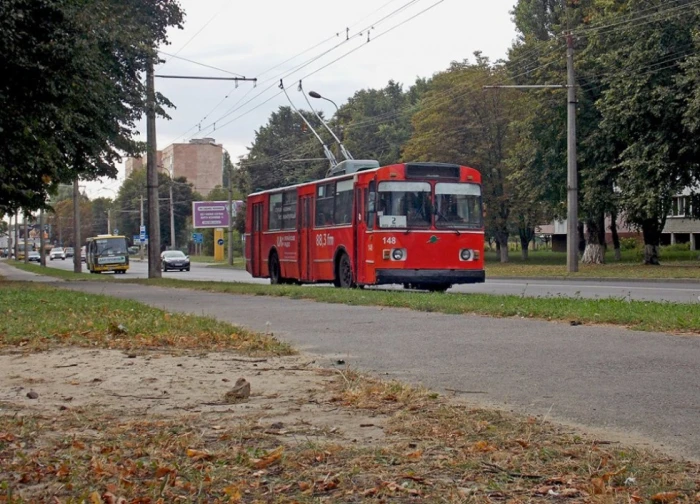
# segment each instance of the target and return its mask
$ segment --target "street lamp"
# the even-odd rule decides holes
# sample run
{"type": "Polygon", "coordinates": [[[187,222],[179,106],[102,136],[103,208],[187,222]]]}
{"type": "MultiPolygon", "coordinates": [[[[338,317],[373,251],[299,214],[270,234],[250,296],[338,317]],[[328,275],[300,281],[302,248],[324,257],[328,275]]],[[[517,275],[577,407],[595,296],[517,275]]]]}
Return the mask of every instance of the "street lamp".
{"type": "MultiPolygon", "coordinates": [[[[332,100],[323,96],[317,92],[312,90],[308,93],[312,98],[325,100],[331,103],[335,106],[336,110],[336,115],[337,121],[339,118],[339,108],[336,103],[332,100]]],[[[342,144],[343,131],[339,124],[338,126],[340,135],[338,136],[342,144]]],[[[338,145],[337,150],[337,156],[340,157],[341,151],[340,145],[338,145]]]]}

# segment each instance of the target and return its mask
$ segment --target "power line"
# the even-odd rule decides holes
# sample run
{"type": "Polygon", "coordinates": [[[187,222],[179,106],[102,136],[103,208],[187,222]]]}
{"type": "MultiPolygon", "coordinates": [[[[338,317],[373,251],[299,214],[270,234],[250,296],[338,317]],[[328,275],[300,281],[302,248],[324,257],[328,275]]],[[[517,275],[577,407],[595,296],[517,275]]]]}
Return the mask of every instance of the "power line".
{"type": "Polygon", "coordinates": [[[236,73],[210,65],[202,63],[186,58],[182,57],[159,50],[158,52],[165,55],[194,64],[199,66],[216,70],[221,72],[240,77],[246,77],[242,75],[237,73],[236,73]]]}

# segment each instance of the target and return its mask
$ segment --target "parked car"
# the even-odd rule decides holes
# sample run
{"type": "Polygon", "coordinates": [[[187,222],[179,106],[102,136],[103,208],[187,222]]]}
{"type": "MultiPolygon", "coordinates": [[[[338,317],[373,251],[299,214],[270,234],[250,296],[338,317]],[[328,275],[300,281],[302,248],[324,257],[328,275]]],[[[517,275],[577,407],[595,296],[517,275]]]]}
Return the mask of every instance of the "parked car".
{"type": "Polygon", "coordinates": [[[49,259],[51,260],[58,259],[64,260],[67,258],[63,249],[59,247],[55,247],[50,251],[49,255],[49,259]]]}
{"type": "Polygon", "coordinates": [[[74,255],[74,248],[72,247],[67,247],[63,250],[65,251],[65,256],[66,258],[75,256],[74,255]]]}
{"type": "Polygon", "coordinates": [[[35,262],[40,263],[41,261],[41,257],[39,252],[35,251],[30,251],[28,254],[28,261],[31,262],[35,262]]]}
{"type": "Polygon", "coordinates": [[[128,253],[131,255],[135,255],[139,253],[139,247],[137,246],[132,246],[128,247],[128,253]]]}
{"type": "Polygon", "coordinates": [[[190,258],[180,251],[174,250],[172,251],[165,251],[161,253],[161,259],[163,271],[173,270],[190,271],[190,258]]]}
{"type": "Polygon", "coordinates": [[[81,252],[81,262],[86,262],[86,246],[82,246],[81,249],[80,254],[81,252]]]}

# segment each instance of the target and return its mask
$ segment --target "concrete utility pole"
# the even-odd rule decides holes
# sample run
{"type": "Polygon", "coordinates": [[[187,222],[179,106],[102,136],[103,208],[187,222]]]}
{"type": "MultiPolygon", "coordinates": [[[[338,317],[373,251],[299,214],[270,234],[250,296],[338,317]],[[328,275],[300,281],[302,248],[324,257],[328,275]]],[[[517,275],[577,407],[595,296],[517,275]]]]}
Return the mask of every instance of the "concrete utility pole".
{"type": "Polygon", "coordinates": [[[170,210],[170,222],[171,244],[171,249],[174,250],[176,249],[175,225],[174,214],[173,188],[173,182],[171,177],[171,182],[169,188],[170,210]]]}
{"type": "Polygon", "coordinates": [[[108,219],[107,222],[107,231],[111,236],[111,209],[108,209],[107,212],[108,219]]]}
{"type": "Polygon", "coordinates": [[[44,218],[43,207],[40,211],[39,219],[40,229],[40,263],[42,266],[46,266],[45,241],[44,238],[44,218]]]}
{"type": "Polygon", "coordinates": [[[28,246],[28,224],[27,213],[25,209],[24,214],[24,263],[28,265],[28,257],[29,253],[28,246]]]}
{"type": "Polygon", "coordinates": [[[19,211],[18,209],[15,215],[15,223],[14,234],[15,238],[14,243],[14,251],[15,259],[16,261],[18,257],[18,253],[19,231],[19,220],[18,222],[19,215],[19,211]]]}
{"type": "MultiPolygon", "coordinates": [[[[140,227],[144,226],[144,200],[143,196],[140,196],[140,227]]],[[[139,247],[139,255],[141,261],[144,257],[143,244],[144,243],[140,242],[139,247]]]]}
{"type": "Polygon", "coordinates": [[[153,57],[148,61],[147,74],[147,188],[148,210],[148,224],[147,229],[149,238],[148,253],[148,278],[161,278],[160,257],[160,231],[158,185],[157,156],[156,129],[156,112],[153,57]]]}
{"type": "Polygon", "coordinates": [[[576,93],[575,82],[573,36],[569,33],[567,37],[567,79],[568,95],[567,120],[568,124],[567,133],[567,149],[568,153],[567,168],[567,270],[570,273],[578,271],[578,189],[577,162],[576,121],[576,93]]]}
{"type": "Polygon", "coordinates": [[[233,217],[232,196],[233,192],[232,181],[232,165],[233,164],[229,163],[228,170],[228,210],[229,214],[228,231],[228,265],[233,266],[233,217]]]}
{"type": "Polygon", "coordinates": [[[567,85],[505,85],[483,86],[484,89],[541,89],[546,88],[567,89],[567,183],[567,273],[578,272],[578,187],[576,143],[576,96],[573,51],[573,38],[572,34],[567,34],[567,85]]]}
{"type": "Polygon", "coordinates": [[[82,273],[81,254],[80,220],[80,203],[79,182],[77,177],[73,184],[73,216],[74,238],[74,247],[73,264],[75,273],[82,273]]]}

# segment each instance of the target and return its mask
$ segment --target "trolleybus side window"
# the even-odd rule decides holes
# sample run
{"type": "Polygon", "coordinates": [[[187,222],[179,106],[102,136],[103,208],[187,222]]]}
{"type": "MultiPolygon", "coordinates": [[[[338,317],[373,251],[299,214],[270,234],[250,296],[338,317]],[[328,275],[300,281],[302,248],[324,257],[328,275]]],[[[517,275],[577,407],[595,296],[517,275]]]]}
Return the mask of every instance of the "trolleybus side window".
{"type": "Polygon", "coordinates": [[[373,229],[375,220],[376,212],[376,182],[372,180],[366,193],[366,201],[367,229],[373,229]]]}
{"type": "Polygon", "coordinates": [[[315,226],[318,227],[333,225],[334,223],[333,217],[334,209],[335,183],[319,185],[317,188],[315,212],[315,226]]]}
{"type": "Polygon", "coordinates": [[[296,229],[297,209],[297,200],[296,191],[287,191],[282,193],[271,194],[269,198],[269,215],[268,230],[296,229]]]}
{"type": "Polygon", "coordinates": [[[353,190],[353,181],[350,180],[337,181],[335,197],[334,222],[336,224],[348,224],[352,222],[353,190]]]}

